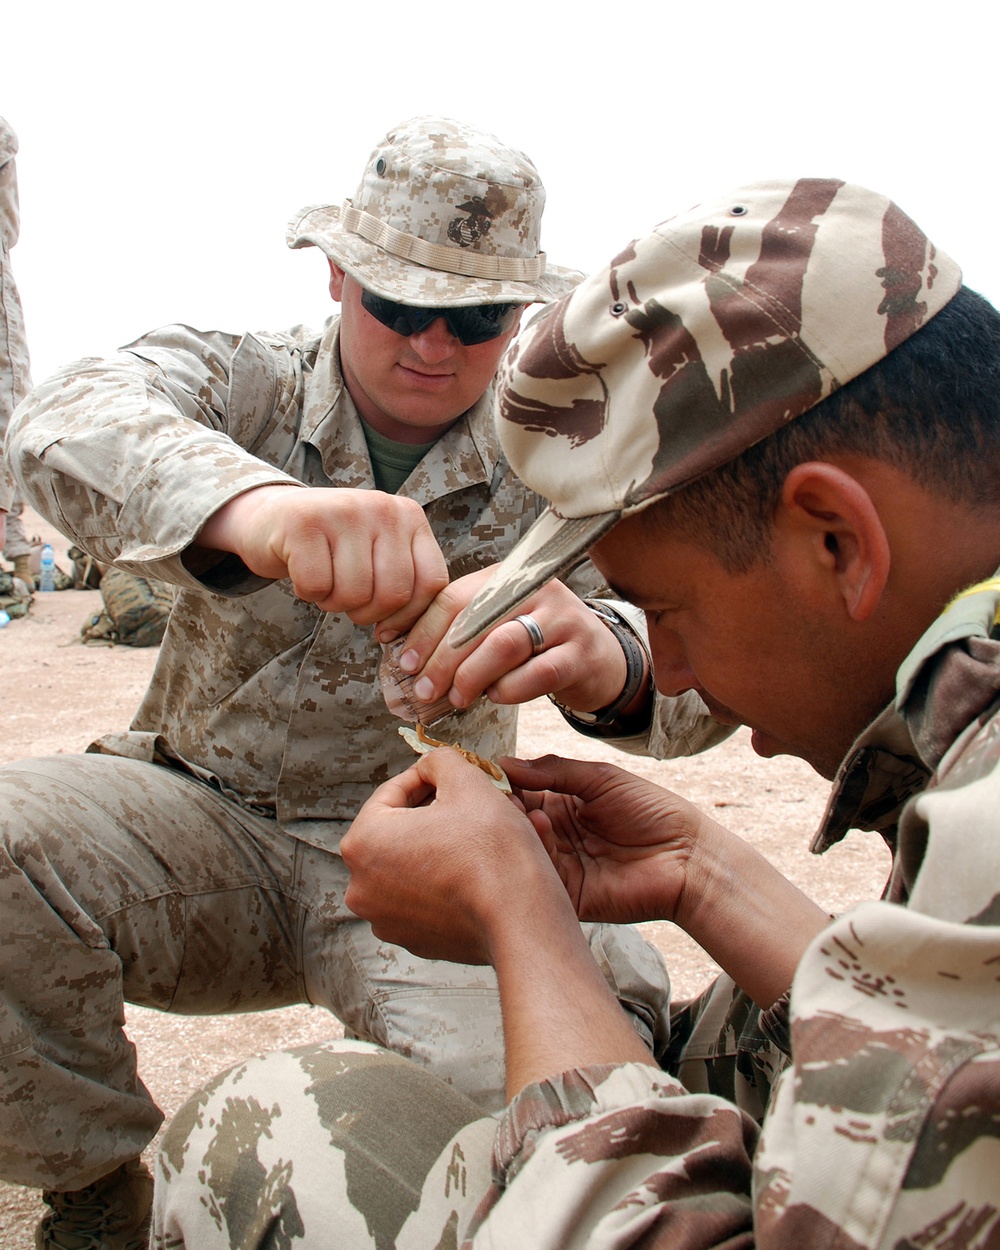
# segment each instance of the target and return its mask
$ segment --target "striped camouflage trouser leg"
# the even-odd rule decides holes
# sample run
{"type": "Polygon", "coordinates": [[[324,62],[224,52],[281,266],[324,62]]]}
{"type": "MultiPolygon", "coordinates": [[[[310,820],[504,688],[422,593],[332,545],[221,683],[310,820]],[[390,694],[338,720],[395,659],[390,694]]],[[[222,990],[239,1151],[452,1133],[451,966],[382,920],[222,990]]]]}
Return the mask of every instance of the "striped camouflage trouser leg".
{"type": "Polygon", "coordinates": [[[456,1245],[489,1181],[495,1122],[454,1089],[406,1060],[366,1043],[343,1041],[300,1048],[246,1061],[218,1078],[181,1108],[164,1137],[157,1163],[152,1246],[156,1250],[330,1250],[427,1250],[456,1245]]]}
{"type": "MultiPolygon", "coordinates": [[[[364,1043],[333,1042],[253,1059],[220,1076],[181,1109],[166,1133],[155,1171],[153,1250],[329,1250],[437,1250],[457,1246],[490,1182],[495,1122],[447,1085],[404,1060],[364,1043]]],[[[722,977],[679,1012],[672,1064],[691,1088],[722,1094],[759,1119],[763,1116],[773,1081],[787,1060],[758,1029],[758,1011],[727,977],[722,977]]]]}

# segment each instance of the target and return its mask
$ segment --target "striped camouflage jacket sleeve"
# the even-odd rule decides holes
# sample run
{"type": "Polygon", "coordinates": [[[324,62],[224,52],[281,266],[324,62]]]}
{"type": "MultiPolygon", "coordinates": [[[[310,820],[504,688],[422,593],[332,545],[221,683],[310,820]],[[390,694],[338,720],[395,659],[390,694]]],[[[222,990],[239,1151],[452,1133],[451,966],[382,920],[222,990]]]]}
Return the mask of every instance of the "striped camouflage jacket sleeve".
{"type": "Polygon", "coordinates": [[[494,1149],[493,1182],[466,1245],[478,1250],[530,1244],[534,1250],[655,1248],[804,1250],[827,1246],[845,1250],[985,1250],[1000,1243],[1000,1055],[998,1048],[1000,937],[996,928],[943,922],[889,903],[869,903],[840,918],[812,945],[797,975],[793,993],[793,1065],[779,1080],[758,1146],[755,1124],[723,1098],[690,1094],[671,1078],[641,1065],[571,1071],[522,1091],[505,1114],[494,1149]]]}
{"type": "Polygon", "coordinates": [[[500,1123],[494,1148],[492,1182],[464,1244],[476,1250],[529,1245],[535,1250],[562,1250],[569,1246],[600,1248],[664,1245],[679,1250],[716,1246],[739,1250],[753,1245],[750,1197],[751,1160],[758,1133],[755,1123],[723,1098],[687,1092],[677,1081],[645,1064],[575,1069],[525,1088],[511,1103],[500,1123]]]}

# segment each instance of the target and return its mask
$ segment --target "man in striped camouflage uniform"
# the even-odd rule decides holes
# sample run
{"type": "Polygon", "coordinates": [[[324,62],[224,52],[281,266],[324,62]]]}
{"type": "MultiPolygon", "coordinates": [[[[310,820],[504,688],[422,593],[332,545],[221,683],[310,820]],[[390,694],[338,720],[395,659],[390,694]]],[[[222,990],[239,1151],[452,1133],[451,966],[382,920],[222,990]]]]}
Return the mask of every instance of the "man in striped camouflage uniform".
{"type": "Polygon", "coordinates": [[[500,434],[514,468],[552,504],[450,632],[457,646],[479,635],[586,549],[612,586],[644,609],[660,692],[697,691],[719,719],[749,725],[759,755],[798,754],[835,782],[816,850],[856,827],[878,830],[895,850],[886,895],[832,920],[743,842],[689,803],[617,769],[553,758],[509,765],[528,815],[495,793],[457,756],[439,751],[375,793],[341,847],[352,873],[347,902],[382,935],[427,955],[493,963],[504,1007],[509,1105],[497,1128],[429,1076],[374,1048],[309,1048],[240,1065],[185,1107],[163,1143],[154,1237],[156,1247],[346,1246],[596,1248],[946,1250],[1000,1245],[1000,313],[962,285],[958,268],[887,198],[832,179],[754,185],[661,224],[535,322],[509,355],[501,377],[500,434]],[[764,1012],[765,1029],[790,1055],[759,1128],[729,1099],[688,1089],[641,1048],[577,930],[578,915],[625,922],[664,916],[688,930],[764,1012]],[[421,889],[389,892],[420,863],[421,889]]]}

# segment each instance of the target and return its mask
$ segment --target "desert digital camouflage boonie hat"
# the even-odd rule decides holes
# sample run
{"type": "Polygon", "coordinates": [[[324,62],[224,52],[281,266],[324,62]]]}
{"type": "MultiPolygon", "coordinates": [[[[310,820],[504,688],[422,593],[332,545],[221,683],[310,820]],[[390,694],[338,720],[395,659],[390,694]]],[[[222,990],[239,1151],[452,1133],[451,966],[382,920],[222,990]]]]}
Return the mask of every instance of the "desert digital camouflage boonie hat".
{"type": "Polygon", "coordinates": [[[435,307],[498,303],[548,302],[567,293],[584,275],[550,265],[539,246],[545,191],[535,167],[527,157],[491,135],[455,121],[436,117],[419,117],[396,126],[372,152],[356,195],[341,205],[313,205],[302,210],[290,221],[285,239],[292,248],[315,245],[367,289],[386,298],[414,306],[435,307]]]}
{"type": "Polygon", "coordinates": [[[534,319],[514,343],[501,367],[498,402],[500,440],[516,475],[551,504],[452,626],[449,642],[462,646],[508,613],[546,581],[567,571],[614,523],[734,458],[874,364],[923,325],[954,296],[962,273],[891,200],[869,190],[827,178],[754,184],[663,223],[649,234],[630,243],[609,265],[534,319]]]}

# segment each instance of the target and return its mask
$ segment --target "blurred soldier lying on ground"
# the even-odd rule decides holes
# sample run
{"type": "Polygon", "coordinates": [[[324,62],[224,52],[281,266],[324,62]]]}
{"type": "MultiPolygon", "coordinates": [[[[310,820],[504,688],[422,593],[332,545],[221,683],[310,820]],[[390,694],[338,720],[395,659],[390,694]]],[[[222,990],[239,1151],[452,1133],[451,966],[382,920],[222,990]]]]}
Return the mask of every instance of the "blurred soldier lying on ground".
{"type": "MultiPolygon", "coordinates": [[[[525,305],[564,295],[581,276],[549,265],[538,244],[544,192],[532,162],[490,135],[442,118],[419,118],[395,128],[373,151],[354,200],[302,210],[289,229],[291,247],[318,246],[329,258],[329,290],[342,309],[321,332],[229,335],[176,325],[147,335],[109,359],[76,362],[36,389],[11,419],[10,452],[29,501],[93,558],[178,588],[156,670],[130,731],[104,736],[86,755],[23,761],[0,771],[0,810],[6,818],[2,889],[0,1176],[47,1191],[39,1245],[127,1247],[143,1245],[152,1185],[138,1157],[163,1120],[136,1071],[135,1051],[123,1032],[123,1000],[177,1013],[225,1013],[311,1001],[331,1009],[349,1030],[431,1067],[488,1112],[503,1107],[503,1038],[493,970],[426,961],[379,939],[343,903],[348,881],[339,841],[374,788],[412,763],[377,679],[383,644],[414,626],[400,662],[418,698],[450,711],[434,732],[491,758],[514,750],[516,703],[552,692],[576,722],[639,750],[684,752],[725,735],[696,696],[653,704],[645,652],[624,606],[593,610],[564,585],[553,583],[483,642],[454,652],[442,641],[453,618],[535,519],[543,504],[514,477],[493,425],[493,377],[525,305]]],[[[611,986],[649,1046],[665,1040],[668,981],[661,957],[634,932],[596,924],[586,930],[611,986]]],[[[604,580],[586,563],[568,581],[580,595],[600,592],[604,580]]]]}
{"type": "Polygon", "coordinates": [[[956,266],[887,198],[831,179],[755,185],[662,224],[531,324],[504,365],[499,407],[502,442],[516,472],[552,504],[450,631],[457,645],[476,637],[586,549],[614,589],[645,610],[657,687],[666,695],[695,690],[720,720],[750,725],[759,755],[798,754],[835,783],[815,848],[822,849],[854,827],[879,830],[895,852],[886,895],[832,920],[736,836],[681,798],[613,767],[549,758],[509,764],[524,812],[456,757],[439,751],[375,792],[341,846],[352,876],[346,902],[383,937],[425,956],[492,964],[498,976],[504,1016],[509,1104],[497,1127],[443,1083],[379,1049],[346,1042],[251,1061],[216,1081],[183,1109],[164,1140],[153,1231],[156,1247],[367,1246],[778,1248],[986,1247],[1000,1244],[1000,573],[1000,314],[963,285],[956,266]],[[759,1129],[730,1099],[686,1088],[642,1047],[579,931],[578,917],[621,923],[663,917],[687,929],[764,1011],[766,1030],[789,1054],[759,1129]]]}

